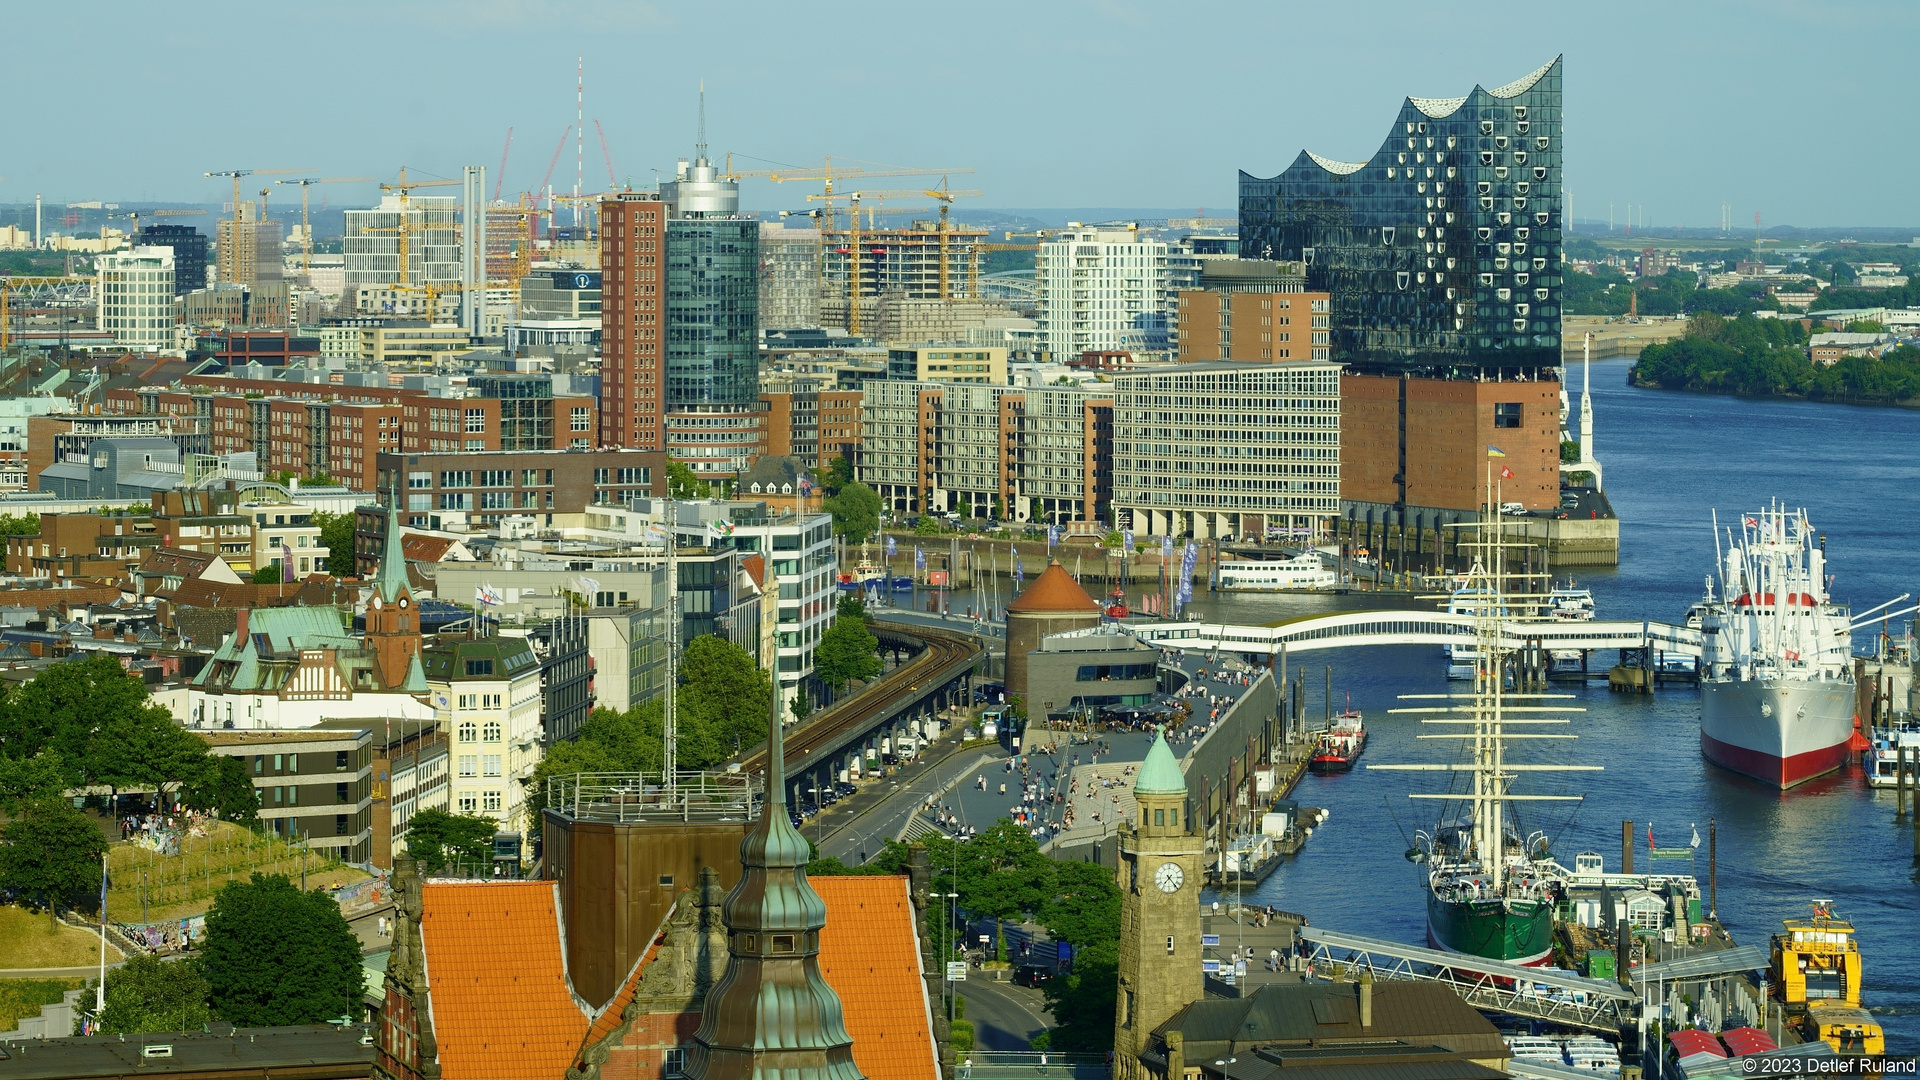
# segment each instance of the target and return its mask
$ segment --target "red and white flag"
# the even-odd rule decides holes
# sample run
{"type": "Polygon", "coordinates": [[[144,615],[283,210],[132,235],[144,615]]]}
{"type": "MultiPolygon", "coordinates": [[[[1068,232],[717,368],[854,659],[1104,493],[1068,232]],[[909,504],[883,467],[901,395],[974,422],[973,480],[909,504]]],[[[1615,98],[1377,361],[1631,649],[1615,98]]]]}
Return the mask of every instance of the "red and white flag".
{"type": "Polygon", "coordinates": [[[1509,479],[1514,477],[1514,474],[1510,468],[1503,466],[1500,474],[1502,479],[1509,479]]]}

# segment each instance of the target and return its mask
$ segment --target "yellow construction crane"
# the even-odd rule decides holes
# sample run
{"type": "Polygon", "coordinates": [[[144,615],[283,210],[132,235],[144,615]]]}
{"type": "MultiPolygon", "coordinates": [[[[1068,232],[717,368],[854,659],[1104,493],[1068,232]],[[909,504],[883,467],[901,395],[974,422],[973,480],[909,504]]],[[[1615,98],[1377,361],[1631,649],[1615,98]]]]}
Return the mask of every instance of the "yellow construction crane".
{"type": "MultiPolygon", "coordinates": [[[[399,279],[395,291],[414,291],[409,281],[410,267],[410,252],[409,237],[412,233],[429,231],[429,227],[424,221],[418,225],[411,224],[408,216],[410,191],[418,188],[462,185],[464,180],[442,179],[409,182],[403,165],[397,183],[379,185],[383,192],[396,191],[400,193],[399,225],[392,227],[375,227],[364,230],[370,232],[394,232],[398,235],[399,279]]],[[[443,230],[449,226],[440,226],[443,230]]]]}
{"type": "MultiPolygon", "coordinates": [[[[750,178],[768,179],[776,183],[795,182],[823,182],[823,195],[834,196],[836,182],[851,179],[868,179],[974,173],[972,168],[906,168],[898,167],[868,168],[862,165],[836,166],[830,157],[825,158],[821,167],[743,171],[733,171],[729,152],[725,171],[720,174],[722,179],[735,180],[750,178]]],[[[834,205],[828,201],[823,222],[824,232],[835,232],[834,205]]]]}
{"type": "MultiPolygon", "coordinates": [[[[974,190],[954,191],[949,188],[947,178],[943,176],[938,188],[925,189],[924,194],[939,201],[939,247],[938,296],[943,301],[949,299],[949,212],[953,199],[960,197],[977,197],[983,193],[974,190]]],[[[978,257],[969,260],[968,297],[977,300],[978,257]]]]}
{"type": "Polygon", "coordinates": [[[292,184],[300,186],[302,205],[303,255],[302,270],[309,270],[312,251],[312,236],[309,213],[309,189],[313,184],[352,182],[372,182],[377,178],[371,177],[341,178],[307,178],[275,180],[275,184],[281,185],[292,184]]]}

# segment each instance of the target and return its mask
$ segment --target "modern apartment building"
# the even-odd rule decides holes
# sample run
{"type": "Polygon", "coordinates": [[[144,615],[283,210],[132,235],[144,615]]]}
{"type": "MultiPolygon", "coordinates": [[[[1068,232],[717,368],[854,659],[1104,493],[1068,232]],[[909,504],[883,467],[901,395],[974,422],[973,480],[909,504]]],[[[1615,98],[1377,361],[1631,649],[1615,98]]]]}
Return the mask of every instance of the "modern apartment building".
{"type": "Polygon", "coordinates": [[[1203,262],[1196,288],[1177,292],[1174,332],[1179,361],[1238,360],[1280,361],[1329,358],[1330,297],[1325,293],[1304,292],[1305,264],[1258,260],[1213,259],[1203,262]]]}
{"type": "Polygon", "coordinates": [[[1001,347],[934,342],[936,343],[890,345],[888,351],[887,378],[908,381],[987,385],[999,386],[1007,384],[1007,350],[1001,347]]]}
{"type": "Polygon", "coordinates": [[[1166,305],[1168,244],[1157,240],[1141,239],[1134,230],[1072,227],[1040,243],[1036,264],[1041,346],[1057,360],[1092,351],[1124,350],[1136,353],[1164,353],[1168,350],[1166,305]]]}
{"type": "Polygon", "coordinates": [[[1167,535],[1203,538],[1324,531],[1340,512],[1341,392],[1339,364],[1311,360],[1286,363],[1222,362],[1147,366],[1113,374],[1113,499],[1119,523],[1141,535],[1167,535]]]}
{"type": "Polygon", "coordinates": [[[482,527],[497,526],[510,519],[521,518],[549,527],[555,514],[578,515],[599,503],[624,503],[631,499],[666,496],[666,457],[660,452],[629,450],[563,451],[495,451],[448,453],[379,453],[371,486],[385,503],[394,489],[404,489],[407,526],[436,529],[460,522],[482,527]]]}
{"type": "Polygon", "coordinates": [[[112,333],[119,346],[146,350],[174,348],[176,275],[174,254],[170,248],[142,246],[119,252],[103,253],[96,258],[96,329],[112,333]]]}
{"type": "Polygon", "coordinates": [[[403,246],[401,228],[406,229],[405,244],[408,265],[405,283],[411,287],[460,283],[460,228],[457,220],[458,200],[453,197],[386,194],[375,208],[345,210],[345,286],[352,294],[361,289],[391,287],[401,283],[400,254],[403,246]]]}
{"type": "Polygon", "coordinates": [[[974,517],[1058,522],[1106,520],[1111,493],[1112,394],[1108,389],[1073,386],[1011,387],[877,380],[868,382],[863,396],[857,473],[895,513],[957,512],[974,517]]]}
{"type": "Polygon", "coordinates": [[[373,855],[372,810],[375,789],[373,735],[370,727],[297,730],[197,730],[213,755],[237,759],[246,769],[260,803],[256,811],[264,831],[291,842],[301,842],[325,856],[345,862],[366,864],[373,855]]]}
{"type": "Polygon", "coordinates": [[[665,450],[666,256],[667,206],[656,193],[622,192],[600,202],[602,266],[602,384],[599,445],[647,450],[665,450]]]}

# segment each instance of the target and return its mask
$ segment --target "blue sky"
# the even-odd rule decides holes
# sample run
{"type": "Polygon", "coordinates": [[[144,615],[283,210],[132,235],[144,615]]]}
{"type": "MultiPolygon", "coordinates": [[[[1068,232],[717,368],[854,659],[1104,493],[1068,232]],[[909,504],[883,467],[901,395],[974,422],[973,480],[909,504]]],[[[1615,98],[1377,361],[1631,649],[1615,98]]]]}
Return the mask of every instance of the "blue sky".
{"type": "MultiPolygon", "coordinates": [[[[210,2],[175,5],[94,0],[84,3],[12,5],[7,20],[8,113],[0,140],[0,200],[226,200],[231,187],[201,173],[235,167],[316,169],[316,175],[391,177],[401,165],[440,176],[483,163],[493,184],[508,126],[515,129],[504,190],[533,189],[574,117],[575,56],[586,64],[585,186],[608,186],[593,121],[604,127],[617,178],[643,186],[694,143],[696,86],[706,80],[710,146],[746,169],[838,159],[976,169],[952,185],[984,190],[973,207],[1194,207],[1225,215],[1235,199],[1236,170],[1274,174],[1302,148],[1352,161],[1374,152],[1404,95],[1448,97],[1515,79],[1557,54],[1565,54],[1567,177],[1578,218],[1624,217],[1634,203],[1651,225],[1715,225],[1724,201],[1748,229],[1757,209],[1768,225],[1920,225],[1914,202],[1911,56],[1920,4],[1867,2],[1499,3],[1127,3],[1114,0],[890,4],[642,3],[617,0],[333,0],[303,4],[210,2]]],[[[748,181],[744,201],[756,209],[804,206],[801,186],[748,181]]],[[[574,186],[576,149],[570,134],[552,178],[557,191],[574,186]]],[[[323,189],[334,206],[371,199],[367,184],[323,189]]]]}

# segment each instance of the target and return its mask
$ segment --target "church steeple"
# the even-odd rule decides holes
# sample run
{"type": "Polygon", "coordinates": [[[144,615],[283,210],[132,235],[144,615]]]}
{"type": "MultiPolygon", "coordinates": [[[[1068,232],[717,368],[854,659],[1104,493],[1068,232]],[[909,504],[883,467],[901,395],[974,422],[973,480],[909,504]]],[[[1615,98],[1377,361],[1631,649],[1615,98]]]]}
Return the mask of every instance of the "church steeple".
{"type": "Polygon", "coordinates": [[[767,794],[759,820],[741,844],[742,877],[725,901],[723,919],[728,932],[729,952],[726,972],[707,998],[686,1067],[690,1080],[865,1080],[854,1061],[839,997],[826,981],[819,967],[819,935],[826,922],[825,903],[806,880],[807,842],[789,819],[785,793],[781,701],[777,681],[770,689],[767,794]]]}
{"type": "Polygon", "coordinates": [[[385,542],[371,597],[364,612],[365,642],[374,651],[377,673],[384,689],[423,692],[427,689],[419,658],[422,646],[419,618],[407,574],[400,523],[401,508],[399,490],[395,489],[388,509],[385,542]]]}

